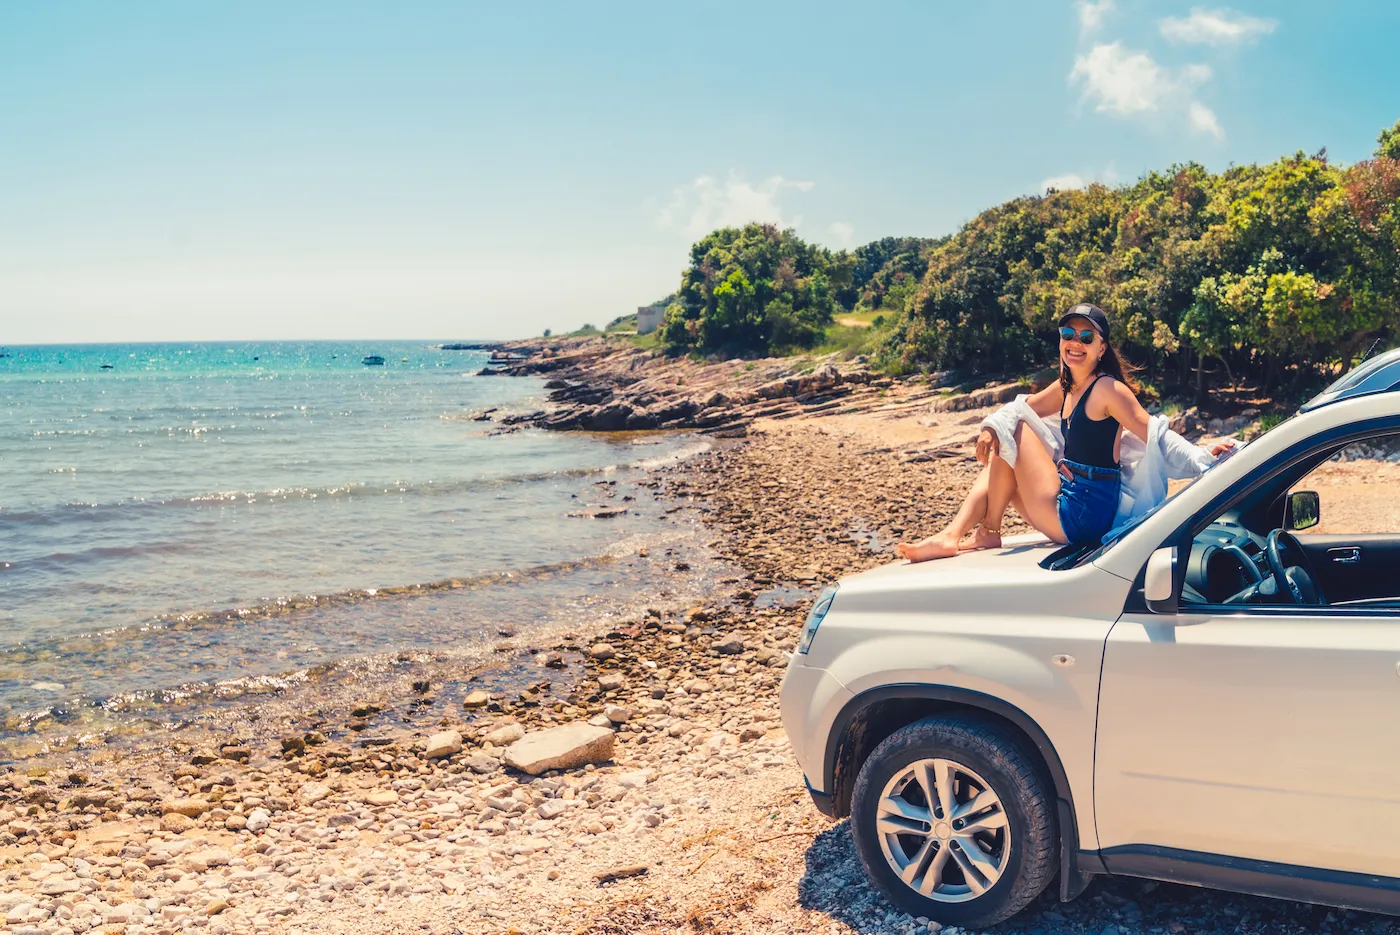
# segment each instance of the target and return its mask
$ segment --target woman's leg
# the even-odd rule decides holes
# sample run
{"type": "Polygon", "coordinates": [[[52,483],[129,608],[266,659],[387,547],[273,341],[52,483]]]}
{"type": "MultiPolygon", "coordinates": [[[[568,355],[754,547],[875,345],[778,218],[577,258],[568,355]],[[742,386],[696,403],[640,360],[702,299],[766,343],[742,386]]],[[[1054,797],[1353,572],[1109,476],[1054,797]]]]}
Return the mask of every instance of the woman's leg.
{"type": "Polygon", "coordinates": [[[896,546],[897,555],[915,562],[955,555],[959,549],[959,541],[969,528],[982,521],[986,513],[991,479],[991,465],[981,471],[957,513],[947,526],[937,534],[915,543],[901,543],[896,546]]]}
{"type": "Polygon", "coordinates": [[[1000,546],[1000,536],[986,533],[983,527],[990,525],[999,529],[1000,523],[991,521],[991,517],[1001,517],[1009,501],[1020,507],[1016,473],[1005,460],[994,454],[988,464],[979,474],[958,512],[945,528],[933,536],[914,544],[899,544],[896,548],[897,554],[914,562],[954,555],[957,551],[984,548],[994,548],[1000,546]],[[982,524],[964,541],[963,536],[977,524],[982,524]]]}
{"type": "Polygon", "coordinates": [[[1018,481],[1016,471],[1000,455],[992,455],[987,467],[988,485],[986,508],[980,525],[967,540],[960,543],[959,550],[970,550],[1001,547],[1000,527],[1008,503],[1016,501],[1019,508],[1018,481]],[[994,533],[988,531],[989,527],[998,531],[994,533]]]}
{"type": "MultiPolygon", "coordinates": [[[[1048,451],[1037,435],[1022,424],[1017,429],[1018,459],[1014,469],[998,455],[994,454],[975,482],[972,489],[952,521],[938,534],[913,544],[901,543],[896,546],[897,556],[916,562],[955,555],[959,550],[959,540],[974,525],[980,522],[999,529],[1007,504],[1013,505],[1026,521],[1056,542],[1064,542],[1065,538],[1058,516],[1056,503],[1061,477],[1048,451]]],[[[999,547],[1001,538],[980,530],[962,547],[966,549],[999,547]]]]}
{"type": "MultiPolygon", "coordinates": [[[[1018,450],[1017,462],[1015,466],[1014,505],[1023,518],[1036,529],[1056,542],[1064,543],[1066,539],[1058,516],[1057,499],[1060,488],[1061,476],[1048,450],[1034,431],[1028,430],[1024,423],[1017,427],[1016,435],[1018,450]]],[[[1013,502],[1009,496],[1006,501],[989,501],[987,522],[997,528],[1007,502],[1013,502]]]]}

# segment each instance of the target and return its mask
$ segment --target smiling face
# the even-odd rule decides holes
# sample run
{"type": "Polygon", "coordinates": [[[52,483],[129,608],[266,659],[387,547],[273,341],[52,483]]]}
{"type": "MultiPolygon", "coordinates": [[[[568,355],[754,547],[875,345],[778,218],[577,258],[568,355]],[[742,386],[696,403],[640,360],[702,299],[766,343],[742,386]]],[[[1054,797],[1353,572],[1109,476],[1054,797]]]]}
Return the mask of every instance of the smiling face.
{"type": "Polygon", "coordinates": [[[1062,361],[1071,371],[1080,372],[1095,367],[1102,356],[1106,346],[1102,337],[1088,318],[1076,316],[1066,320],[1061,327],[1072,328],[1077,334],[1072,340],[1060,339],[1060,356],[1062,361]],[[1094,332],[1094,339],[1090,345],[1083,344],[1078,337],[1078,333],[1086,331],[1094,332]]]}

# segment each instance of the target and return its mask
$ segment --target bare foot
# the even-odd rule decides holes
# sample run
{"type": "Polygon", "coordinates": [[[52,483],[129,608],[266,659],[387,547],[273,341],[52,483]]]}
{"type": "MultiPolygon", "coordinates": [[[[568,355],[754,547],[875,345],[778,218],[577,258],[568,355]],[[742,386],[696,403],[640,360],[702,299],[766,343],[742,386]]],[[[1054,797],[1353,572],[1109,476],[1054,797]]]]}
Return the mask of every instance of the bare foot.
{"type": "Polygon", "coordinates": [[[995,548],[1001,547],[1002,543],[1000,534],[988,533],[980,524],[967,536],[962,539],[958,545],[959,551],[995,548]]]}
{"type": "Polygon", "coordinates": [[[940,558],[950,557],[956,555],[958,551],[957,541],[940,534],[912,544],[908,543],[901,543],[896,546],[896,555],[913,563],[940,558]]]}

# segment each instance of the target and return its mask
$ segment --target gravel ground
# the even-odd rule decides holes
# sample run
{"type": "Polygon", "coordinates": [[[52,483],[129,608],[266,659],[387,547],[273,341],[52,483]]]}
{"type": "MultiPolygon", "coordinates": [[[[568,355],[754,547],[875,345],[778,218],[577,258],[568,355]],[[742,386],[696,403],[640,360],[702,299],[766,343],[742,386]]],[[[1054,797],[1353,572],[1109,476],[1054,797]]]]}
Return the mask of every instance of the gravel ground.
{"type": "MultiPolygon", "coordinates": [[[[230,739],[224,746],[193,750],[176,742],[81,776],[61,770],[0,775],[0,931],[54,935],[91,931],[149,935],[183,932],[430,933],[897,933],[938,932],[939,927],[894,911],[865,881],[845,823],[830,824],[812,808],[778,721],[777,686],[813,589],[837,576],[887,561],[892,542],[935,529],[976,473],[968,448],[938,458],[870,442],[883,434],[879,422],[842,416],[757,424],[748,438],[654,477],[656,493],[705,516],[718,553],[743,571],[698,607],[658,607],[607,632],[572,635],[536,649],[541,681],[446,718],[397,710],[399,728],[230,739]],[[503,750],[518,733],[589,720],[615,729],[611,759],[533,777],[502,765],[503,750]],[[456,731],[461,749],[440,754],[434,734],[456,731]]],[[[1049,894],[998,931],[1022,933],[1304,933],[1400,931],[1390,918],[1126,879],[1100,879],[1076,902],[1062,906],[1049,894]]]]}

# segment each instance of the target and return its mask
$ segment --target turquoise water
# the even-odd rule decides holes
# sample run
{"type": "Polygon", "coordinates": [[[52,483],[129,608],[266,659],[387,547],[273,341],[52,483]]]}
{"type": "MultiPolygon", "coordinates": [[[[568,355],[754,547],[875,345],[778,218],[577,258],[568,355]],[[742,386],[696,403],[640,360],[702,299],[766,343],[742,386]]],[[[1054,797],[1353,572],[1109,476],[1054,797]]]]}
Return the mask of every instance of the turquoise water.
{"type": "Polygon", "coordinates": [[[0,434],[0,741],[28,736],[47,743],[100,742],[107,732],[189,716],[191,699],[231,695],[250,680],[305,677],[306,670],[351,658],[412,650],[453,651],[482,642],[502,627],[538,627],[588,614],[617,614],[669,585],[643,568],[620,573],[618,562],[646,545],[683,550],[685,532],[642,487],[649,466],[695,449],[696,441],[682,437],[610,438],[529,430],[500,434],[475,417],[484,410],[530,411],[543,403],[541,379],[476,376],[488,356],[415,342],[284,342],[22,347],[0,351],[0,434]],[[610,521],[569,518],[582,504],[622,502],[630,511],[610,521]],[[439,583],[429,596],[382,594],[384,589],[439,583]],[[383,367],[360,363],[369,353],[386,358],[383,367]]]}

